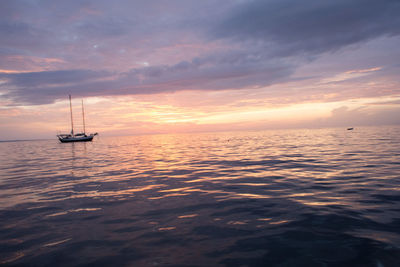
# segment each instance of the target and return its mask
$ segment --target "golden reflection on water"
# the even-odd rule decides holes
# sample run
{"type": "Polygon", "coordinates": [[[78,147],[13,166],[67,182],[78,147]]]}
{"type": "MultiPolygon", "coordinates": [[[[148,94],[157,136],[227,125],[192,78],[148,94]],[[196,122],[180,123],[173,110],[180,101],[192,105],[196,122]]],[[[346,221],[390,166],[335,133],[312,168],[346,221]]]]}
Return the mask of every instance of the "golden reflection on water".
{"type": "MultiPolygon", "coordinates": [[[[256,233],[276,234],[283,229],[294,231],[303,224],[308,227],[312,221],[317,227],[321,225],[320,214],[332,214],[328,221],[348,213],[350,225],[358,215],[358,222],[387,223],[397,220],[398,212],[393,207],[398,199],[396,194],[400,189],[396,187],[399,168],[398,137],[383,139],[380,132],[347,132],[336,129],[330,130],[202,134],[144,136],[109,138],[102,138],[90,143],[64,144],[44,142],[22,144],[0,144],[8,152],[0,151],[1,155],[11,155],[0,162],[0,208],[11,210],[17,219],[3,224],[4,233],[20,228],[23,233],[30,232],[24,216],[34,228],[44,221],[43,225],[58,225],[60,229],[55,236],[43,237],[34,231],[21,241],[12,241],[14,237],[7,240],[11,244],[29,244],[30,240],[42,240],[35,245],[45,252],[82,241],[80,235],[92,226],[100,238],[133,243],[145,251],[153,249],[140,247],[143,243],[162,244],[187,235],[187,240],[201,240],[202,244],[189,245],[209,248],[210,243],[224,250],[234,245],[240,234],[243,240],[251,240],[256,233]],[[72,235],[69,222],[77,222],[78,234],[72,235]]],[[[9,252],[2,262],[15,262],[32,252],[33,248],[9,252]]],[[[358,235],[383,242],[394,243],[395,239],[386,234],[382,239],[378,231],[369,235],[359,230],[358,235]]],[[[180,253],[186,252],[186,246],[174,247],[180,253]]],[[[162,257],[167,257],[163,248],[155,252],[162,257]]],[[[113,251],[111,244],[106,250],[113,251]]]]}
{"type": "Polygon", "coordinates": [[[250,221],[248,220],[244,221],[230,221],[226,224],[231,225],[244,225],[248,223],[250,221]]]}
{"type": "Polygon", "coordinates": [[[11,263],[18,260],[19,259],[25,256],[25,254],[21,252],[17,252],[15,253],[14,253],[10,256],[6,258],[0,259],[0,264],[6,264],[11,263]]]}
{"type": "Polygon", "coordinates": [[[83,212],[81,211],[88,212],[102,210],[102,208],[81,208],[77,209],[73,209],[61,212],[50,214],[45,216],[48,217],[52,217],[64,215],[75,212],[83,212]]]}
{"type": "Polygon", "coordinates": [[[71,240],[73,238],[68,238],[66,239],[62,239],[64,240],[57,241],[50,243],[44,244],[43,247],[51,247],[62,244],[71,240]]]}
{"type": "Polygon", "coordinates": [[[166,192],[174,192],[181,191],[185,192],[184,191],[192,189],[194,187],[183,187],[179,188],[169,189],[164,190],[160,190],[157,192],[163,192],[161,193],[166,192]]]}
{"type": "Polygon", "coordinates": [[[263,187],[271,185],[270,183],[239,183],[236,185],[249,186],[257,186],[257,187],[261,186],[263,187]]]}
{"type": "MultiPolygon", "coordinates": [[[[165,187],[167,185],[160,184],[158,185],[150,185],[129,189],[121,190],[103,191],[95,190],[82,192],[70,191],[62,191],[65,193],[70,192],[68,193],[72,193],[72,195],[68,197],[62,198],[58,198],[58,200],[72,199],[83,198],[89,198],[110,197],[116,197],[133,195],[133,193],[141,192],[154,189],[165,187]]],[[[43,199],[41,200],[52,201],[48,199],[47,199],[43,199]]]]}
{"type": "Polygon", "coordinates": [[[245,193],[223,192],[227,195],[218,197],[216,198],[222,198],[226,200],[229,199],[266,199],[271,198],[270,196],[257,194],[245,193]]]}
{"type": "Polygon", "coordinates": [[[192,218],[199,216],[199,214],[186,214],[188,215],[184,215],[178,216],[179,219],[192,218]]]}
{"type": "Polygon", "coordinates": [[[307,201],[295,200],[298,201],[300,203],[301,203],[308,206],[325,206],[340,205],[344,205],[343,203],[339,202],[329,202],[313,201],[307,201]]]}
{"type": "Polygon", "coordinates": [[[259,218],[256,220],[263,221],[269,221],[273,218],[259,218]]]}
{"type": "Polygon", "coordinates": [[[269,224],[274,225],[276,225],[288,223],[291,221],[289,220],[279,220],[281,221],[277,221],[269,222],[269,224]]]}
{"type": "MultiPolygon", "coordinates": [[[[356,132],[350,135],[346,132],[323,130],[318,131],[285,131],[250,133],[161,135],[117,138],[103,138],[90,143],[63,144],[51,143],[52,149],[37,149],[38,164],[43,163],[50,171],[33,164],[31,168],[25,170],[18,165],[7,174],[18,178],[17,171],[31,177],[46,179],[45,185],[2,190],[4,194],[10,196],[10,200],[0,200],[1,206],[10,206],[23,202],[37,202],[83,198],[133,197],[137,194],[151,193],[146,198],[150,200],[159,200],[174,197],[185,197],[195,194],[211,195],[218,201],[241,199],[269,199],[278,195],[307,206],[347,205],[362,208],[354,196],[340,194],[341,191],[355,187],[371,187],[377,180],[338,180],[338,177],[345,176],[349,170],[356,173],[365,173],[362,161],[358,159],[357,150],[368,155],[371,150],[368,142],[360,143],[360,139],[354,139],[356,132]],[[317,183],[321,186],[335,187],[334,183],[343,187],[323,192],[319,189],[298,190],[317,183]],[[111,188],[103,187],[105,183],[115,184],[111,188]],[[345,168],[346,164],[355,164],[351,169],[345,168]],[[345,154],[347,161],[342,161],[345,154]],[[184,187],[182,183],[191,185],[184,187]]],[[[398,191],[397,187],[392,186],[385,189],[398,191]]],[[[40,146],[49,146],[49,143],[41,143],[40,146]]],[[[27,154],[24,147],[22,158],[27,154]]],[[[372,154],[371,159],[380,160],[372,154]]]]}
{"type": "Polygon", "coordinates": [[[156,197],[148,197],[148,199],[152,200],[165,199],[163,198],[173,197],[186,196],[190,194],[180,193],[173,193],[171,194],[166,194],[162,196],[156,197]]]}

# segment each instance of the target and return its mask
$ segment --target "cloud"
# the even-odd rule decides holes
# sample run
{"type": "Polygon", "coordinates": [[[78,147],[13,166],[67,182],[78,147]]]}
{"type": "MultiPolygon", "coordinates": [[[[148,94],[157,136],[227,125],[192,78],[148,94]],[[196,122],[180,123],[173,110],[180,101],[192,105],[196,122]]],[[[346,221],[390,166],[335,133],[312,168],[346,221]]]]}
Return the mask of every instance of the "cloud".
{"type": "Polygon", "coordinates": [[[5,80],[0,86],[0,90],[3,91],[3,97],[11,99],[16,103],[35,104],[49,104],[70,94],[77,96],[101,96],[147,94],[152,94],[185,90],[214,90],[241,89],[245,87],[257,87],[264,86],[287,79],[293,71],[293,67],[279,62],[265,62],[258,58],[251,58],[247,54],[233,53],[227,53],[223,55],[208,56],[203,58],[197,58],[189,62],[183,61],[173,65],[164,65],[136,68],[129,71],[120,73],[104,71],[77,70],[50,71],[15,73],[0,73],[0,78],[5,80]]]}
{"type": "Polygon", "coordinates": [[[400,105],[400,101],[399,99],[395,99],[391,101],[388,101],[374,102],[367,104],[370,105],[378,105],[376,106],[388,105],[392,106],[393,105],[400,105]]]}
{"type": "Polygon", "coordinates": [[[34,72],[12,73],[0,73],[0,78],[6,78],[8,82],[11,86],[18,87],[28,87],[26,86],[36,87],[40,86],[45,87],[51,85],[63,85],[73,83],[79,83],[87,81],[93,79],[103,77],[109,73],[97,71],[85,70],[63,70],[61,71],[50,71],[34,72]]]}
{"type": "Polygon", "coordinates": [[[303,53],[319,53],[336,50],[349,45],[386,35],[392,36],[400,34],[400,2],[392,0],[353,0],[321,1],[307,0],[303,1],[281,0],[261,1],[245,1],[230,14],[211,32],[215,38],[227,38],[237,41],[242,40],[246,41],[263,42],[267,44],[279,44],[279,49],[275,47],[276,51],[289,55],[303,53]]]}
{"type": "MultiPolygon", "coordinates": [[[[160,1],[156,3],[143,1],[68,1],[57,3],[53,1],[16,1],[2,1],[0,24],[0,69],[7,70],[0,74],[0,97],[14,101],[14,105],[25,104],[47,104],[63,98],[70,93],[79,96],[102,96],[148,94],[186,90],[217,90],[262,88],[291,80],[300,80],[304,77],[292,77],[298,67],[308,62],[310,56],[318,57],[320,53],[337,50],[346,46],[386,35],[392,36],[400,34],[400,5],[399,1],[379,0],[296,1],[292,0],[248,1],[160,1]],[[18,70],[26,73],[14,73],[18,70]]],[[[382,66],[381,76],[387,69],[383,61],[374,66],[382,66]]],[[[282,88],[282,95],[288,94],[287,89],[282,88]]],[[[360,66],[361,71],[371,67],[360,66]]],[[[347,73],[353,77],[358,73],[347,73]]]]}
{"type": "Polygon", "coordinates": [[[133,22],[128,21],[130,20],[109,18],[105,19],[97,19],[83,22],[79,23],[76,27],[76,32],[83,38],[93,39],[97,40],[101,40],[104,38],[108,38],[119,37],[125,35],[129,33],[129,24],[133,22]]]}
{"type": "MultiPolygon", "coordinates": [[[[36,28],[26,23],[22,22],[13,22],[5,21],[0,19],[0,25],[1,45],[2,47],[11,48],[14,50],[17,49],[25,48],[28,46],[39,46],[45,43],[46,34],[46,30],[36,28]]],[[[7,49],[3,49],[2,48],[3,52],[7,49]]]]}

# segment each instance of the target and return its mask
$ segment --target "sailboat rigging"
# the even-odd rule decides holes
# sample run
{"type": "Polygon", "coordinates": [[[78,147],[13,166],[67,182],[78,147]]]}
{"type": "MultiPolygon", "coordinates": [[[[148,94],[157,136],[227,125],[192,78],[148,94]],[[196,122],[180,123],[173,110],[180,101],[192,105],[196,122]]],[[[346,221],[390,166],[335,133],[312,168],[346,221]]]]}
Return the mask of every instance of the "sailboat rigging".
{"type": "Polygon", "coordinates": [[[69,95],[70,112],[71,122],[71,133],[69,134],[58,134],[57,136],[60,142],[64,143],[67,142],[73,142],[88,141],[92,141],[94,136],[98,134],[99,133],[92,133],[88,135],[86,134],[85,123],[85,119],[83,101],[82,99],[82,111],[83,127],[83,131],[84,132],[75,134],[74,132],[73,117],[72,110],[71,95],[69,95]]]}

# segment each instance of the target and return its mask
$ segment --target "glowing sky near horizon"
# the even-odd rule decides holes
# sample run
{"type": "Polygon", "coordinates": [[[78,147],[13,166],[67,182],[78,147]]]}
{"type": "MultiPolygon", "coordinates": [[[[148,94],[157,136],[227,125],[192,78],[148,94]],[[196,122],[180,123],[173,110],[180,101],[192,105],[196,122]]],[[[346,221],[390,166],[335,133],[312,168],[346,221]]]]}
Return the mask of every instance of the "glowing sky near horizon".
{"type": "Polygon", "coordinates": [[[5,0],[0,2],[0,139],[52,138],[57,131],[69,132],[68,93],[73,96],[74,112],[77,128],[80,122],[80,98],[85,100],[88,129],[108,135],[271,129],[277,128],[377,125],[400,125],[400,15],[400,2],[388,0],[349,0],[321,1],[270,0],[140,1],[71,1],[5,0]]]}

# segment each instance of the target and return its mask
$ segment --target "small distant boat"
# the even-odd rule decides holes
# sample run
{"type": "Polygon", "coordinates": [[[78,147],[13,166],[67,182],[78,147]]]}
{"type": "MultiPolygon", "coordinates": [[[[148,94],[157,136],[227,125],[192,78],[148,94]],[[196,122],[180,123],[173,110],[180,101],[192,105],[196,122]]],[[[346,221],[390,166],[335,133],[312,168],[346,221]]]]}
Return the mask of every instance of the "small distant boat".
{"type": "Polygon", "coordinates": [[[348,130],[353,130],[355,128],[351,127],[349,128],[346,129],[348,130]]]}
{"type": "Polygon", "coordinates": [[[58,134],[57,136],[60,142],[64,143],[69,142],[83,142],[92,141],[94,136],[98,135],[98,133],[92,133],[88,135],[85,130],[85,118],[84,114],[83,99],[82,102],[82,109],[83,127],[83,131],[84,132],[75,134],[74,132],[73,119],[72,112],[71,95],[69,95],[70,108],[71,124],[71,133],[69,134],[58,134]]]}

